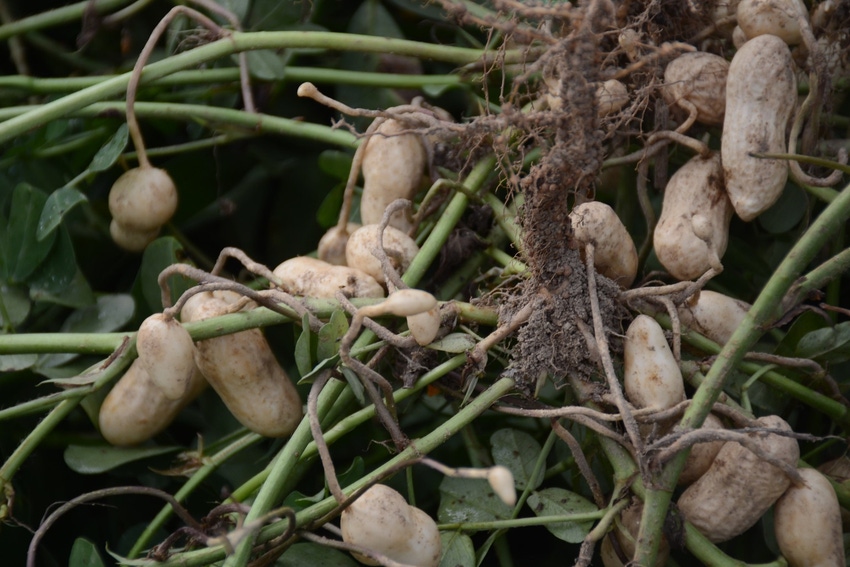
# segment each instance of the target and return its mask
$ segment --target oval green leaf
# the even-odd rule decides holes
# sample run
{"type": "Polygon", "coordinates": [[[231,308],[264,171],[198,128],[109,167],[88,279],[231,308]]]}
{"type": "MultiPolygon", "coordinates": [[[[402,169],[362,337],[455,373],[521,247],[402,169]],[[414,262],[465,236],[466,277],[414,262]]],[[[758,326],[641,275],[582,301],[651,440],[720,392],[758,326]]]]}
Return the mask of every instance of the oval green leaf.
{"type": "Polygon", "coordinates": [[[69,445],[64,452],[64,459],[68,467],[80,474],[99,474],[132,462],[181,451],[182,447],[174,446],[115,447],[104,444],[91,446],[69,445]]]}
{"type": "MultiPolygon", "coordinates": [[[[579,495],[561,488],[554,487],[531,493],[528,499],[528,504],[538,517],[592,513],[598,511],[597,507],[591,502],[579,495]]],[[[581,543],[593,526],[593,520],[585,521],[565,521],[546,524],[546,528],[559,539],[571,543],[581,543]]]]}
{"type": "Polygon", "coordinates": [[[88,200],[86,196],[78,190],[70,186],[66,186],[52,193],[48,198],[40,217],[37,228],[36,237],[39,241],[43,240],[52,233],[61,222],[64,217],[72,208],[78,204],[88,200]]]}
{"type": "Polygon", "coordinates": [[[529,434],[515,429],[502,429],[495,432],[491,437],[491,452],[495,463],[505,466],[512,472],[518,489],[523,490],[530,485],[534,488],[540,485],[545,467],[541,467],[541,473],[533,480],[531,476],[542,449],[541,445],[529,434]]]}

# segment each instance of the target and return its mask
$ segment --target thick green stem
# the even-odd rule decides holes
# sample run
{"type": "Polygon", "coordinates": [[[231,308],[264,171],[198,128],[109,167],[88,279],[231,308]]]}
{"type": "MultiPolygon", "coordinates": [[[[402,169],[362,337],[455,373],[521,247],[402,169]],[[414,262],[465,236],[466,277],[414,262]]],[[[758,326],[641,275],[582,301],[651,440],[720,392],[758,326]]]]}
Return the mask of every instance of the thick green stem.
{"type": "MultiPolygon", "coordinates": [[[[846,186],[836,199],[826,207],[777,268],[740,325],[716,358],[701,387],[696,391],[692,403],[685,412],[680,427],[685,428],[698,428],[723,390],[730,372],[765,331],[767,327],[782,315],[780,308],[783,297],[820,249],[840,230],[850,214],[850,191],[846,186]]],[[[641,565],[654,565],[663,524],[676,482],[683,467],[689,451],[684,451],[672,459],[664,468],[652,487],[647,489],[644,509],[634,561],[641,565]]]]}
{"type": "Polygon", "coordinates": [[[78,3],[47,11],[0,26],[0,41],[15,36],[37,30],[64,24],[81,19],[86,11],[92,9],[99,14],[129,4],[132,0],[85,0],[78,3]]]}

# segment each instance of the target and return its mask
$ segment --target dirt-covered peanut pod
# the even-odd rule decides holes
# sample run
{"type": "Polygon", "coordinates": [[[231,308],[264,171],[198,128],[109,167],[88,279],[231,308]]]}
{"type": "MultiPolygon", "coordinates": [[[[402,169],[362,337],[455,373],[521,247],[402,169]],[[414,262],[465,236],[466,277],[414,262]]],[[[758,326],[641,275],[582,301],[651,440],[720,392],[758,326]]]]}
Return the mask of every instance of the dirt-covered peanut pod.
{"type": "Polygon", "coordinates": [[[807,9],[800,0],[740,0],[737,9],[737,19],[738,25],[749,39],[766,34],[777,36],[789,45],[795,45],[802,42],[802,36],[799,21],[800,16],[808,17],[807,9]]]}
{"type": "Polygon", "coordinates": [[[740,325],[751,306],[747,303],[714,291],[702,290],[680,306],[678,310],[678,315],[683,326],[688,327],[721,345],[725,344],[740,325]]]}
{"type": "Polygon", "coordinates": [[[370,297],[377,298],[384,297],[385,293],[384,289],[373,277],[358,269],[352,267],[333,265],[311,257],[294,257],[280,264],[274,269],[274,275],[281,280],[284,290],[292,294],[311,297],[333,298],[337,291],[342,291],[347,297],[370,297]]]}
{"type": "Polygon", "coordinates": [[[668,104],[682,108],[698,122],[710,125],[721,125],[724,120],[726,101],[726,81],[729,67],[729,63],[722,57],[707,52],[691,52],[682,54],[667,65],[664,75],[664,85],[661,91],[663,98],[668,104]]]}
{"type": "Polygon", "coordinates": [[[327,230],[320,240],[317,249],[317,255],[319,259],[330,264],[346,266],[346,246],[349,238],[352,233],[359,229],[361,225],[357,223],[347,223],[344,229],[339,226],[334,226],[327,230]]]}
{"type": "Polygon", "coordinates": [[[575,239],[580,245],[580,252],[584,258],[584,245],[591,242],[594,246],[594,266],[599,273],[617,282],[621,287],[628,288],[637,274],[638,256],[633,240],[615,212],[609,205],[596,201],[588,201],[577,206],[569,213],[575,239]]]}
{"type": "Polygon", "coordinates": [[[804,482],[802,485],[791,485],[775,504],[774,515],[774,528],[778,546],[791,567],[844,567],[845,561],[840,508],[837,496],[829,480],[816,470],[811,468],[805,468],[797,470],[804,482]]]}
{"type": "Polygon", "coordinates": [[[680,280],[696,279],[710,268],[722,269],[721,259],[727,248],[729,225],[734,211],[724,189],[720,155],[713,154],[706,158],[696,156],[683,165],[670,179],[665,190],[661,215],[654,231],[653,242],[656,255],[663,266],[675,277],[680,280]]]}
{"type": "Polygon", "coordinates": [[[385,276],[379,259],[374,253],[382,240],[384,250],[391,264],[396,271],[402,274],[406,271],[414,257],[418,254],[419,248],[415,241],[405,233],[391,226],[387,226],[383,233],[383,239],[380,238],[380,225],[364,225],[349,235],[345,253],[347,266],[359,269],[373,277],[378,283],[385,284],[385,276]]]}
{"type": "MultiPolygon", "coordinates": [[[[101,433],[108,442],[117,446],[129,446],[143,443],[165,429],[186,405],[190,403],[206,387],[206,382],[200,371],[194,369],[183,395],[179,398],[167,397],[162,388],[148,374],[141,359],[136,359],[108,394],[102,403],[99,411],[98,426],[101,433]]],[[[168,376],[160,375],[158,383],[166,383],[168,376]]],[[[178,385],[181,389],[186,386],[179,377],[178,385]]]]}
{"type": "Polygon", "coordinates": [[[110,191],[108,200],[109,208],[114,220],[123,227],[141,233],[156,231],[171,218],[176,210],[178,202],[178,194],[174,183],[165,170],[148,166],[134,168],[127,171],[116,180],[110,191]]]}
{"type": "Polygon", "coordinates": [[[140,326],[137,336],[136,346],[140,361],[150,377],[160,388],[165,396],[171,399],[181,399],[189,388],[192,376],[196,369],[194,358],[194,343],[190,335],[181,324],[172,317],[168,317],[161,313],[156,313],[145,319],[140,326]]]}
{"type": "MultiPolygon", "coordinates": [[[[643,504],[636,498],[628,507],[623,510],[615,521],[615,526],[604,538],[601,547],[600,554],[605,567],[623,567],[631,561],[634,557],[643,509],[643,504]]],[[[670,551],[669,543],[666,538],[662,536],[659,546],[655,566],[660,567],[666,564],[670,551]]]]}
{"type": "Polygon", "coordinates": [[[797,90],[790,50],[785,42],[773,35],[762,35],[747,41],[733,57],[728,73],[726,91],[726,112],[721,141],[721,155],[727,192],[737,214],[743,221],[750,221],[770,207],[782,194],[788,175],[787,161],[752,157],[750,153],[786,153],[786,128],[797,101],[797,90]]]}
{"type": "MultiPolygon", "coordinates": [[[[396,119],[385,119],[370,137],[362,142],[367,144],[364,150],[362,169],[364,183],[360,209],[361,218],[364,225],[379,224],[388,205],[398,199],[412,199],[420,186],[427,162],[427,153],[419,135],[411,133],[401,133],[408,129],[396,119]]],[[[391,217],[390,225],[407,232],[411,227],[404,211],[398,211],[391,217]]]]}
{"type": "MultiPolygon", "coordinates": [[[[763,460],[753,452],[738,443],[729,441],[721,448],[708,471],[686,490],[678,500],[678,506],[685,519],[692,523],[702,534],[715,543],[726,541],[744,532],[758,521],[769,507],[783,494],[790,484],[790,480],[781,469],[763,460]]],[[[746,434],[753,443],[757,443],[764,453],[789,465],[796,465],[800,453],[797,441],[792,438],[765,432],[754,432],[746,434]]],[[[790,426],[778,416],[766,416],[756,420],[764,427],[791,431],[790,426]]]]}
{"type": "Polygon", "coordinates": [[[658,410],[668,409],[683,401],[685,397],[684,384],[681,372],[660,325],[652,318],[646,315],[638,315],[628,327],[624,344],[624,390],[629,401],[638,408],[654,408],[658,410]]]}
{"type": "MultiPolygon", "coordinates": [[[[390,487],[378,484],[371,487],[341,513],[341,528],[343,539],[347,543],[361,546],[382,554],[396,562],[423,567],[435,567],[439,566],[442,549],[440,535],[434,520],[420,509],[409,505],[399,493],[390,487]]],[[[380,563],[357,553],[352,553],[357,560],[367,565],[379,565],[380,563]]]]}
{"type": "MultiPolygon", "coordinates": [[[[302,416],[302,403],[291,380],[275,358],[268,343],[259,329],[252,329],[196,342],[195,363],[236,419],[245,426],[255,432],[268,437],[280,437],[290,434],[298,424],[302,416]]],[[[204,320],[231,312],[235,305],[242,301],[242,296],[232,291],[218,291],[197,293],[186,302],[181,313],[185,322],[204,320]]]]}
{"type": "Polygon", "coordinates": [[[600,84],[596,89],[597,109],[597,114],[601,117],[617,112],[629,103],[629,95],[627,87],[621,82],[615,79],[610,79],[600,84]]]}
{"type": "MultiPolygon", "coordinates": [[[[721,441],[709,441],[702,443],[698,443],[692,446],[686,462],[678,480],[679,486],[686,486],[691,484],[707,472],[725,442],[721,441]]],[[[725,429],[721,420],[713,414],[708,414],[701,428],[704,429],[725,429]]]]}

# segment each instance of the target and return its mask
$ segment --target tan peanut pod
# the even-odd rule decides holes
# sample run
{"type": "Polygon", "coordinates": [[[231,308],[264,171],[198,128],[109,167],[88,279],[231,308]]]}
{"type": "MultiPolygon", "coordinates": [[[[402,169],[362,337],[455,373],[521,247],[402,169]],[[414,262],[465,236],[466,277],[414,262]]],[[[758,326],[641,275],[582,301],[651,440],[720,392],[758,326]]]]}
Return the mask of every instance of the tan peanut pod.
{"type": "Polygon", "coordinates": [[[408,327],[413,337],[420,346],[424,346],[433,342],[439,332],[440,326],[442,321],[438,307],[433,307],[427,311],[408,316],[407,319],[408,327]]]}
{"type": "Polygon", "coordinates": [[[99,412],[99,428],[102,435],[110,444],[118,446],[129,446],[143,443],[165,429],[186,405],[196,398],[207,384],[202,374],[195,368],[183,397],[176,399],[166,396],[160,387],[150,378],[139,359],[136,359],[102,402],[99,412]]]}
{"type": "Polygon", "coordinates": [[[717,25],[718,32],[722,36],[728,37],[732,33],[732,29],[735,25],[735,20],[734,18],[739,0],[715,0],[714,7],[711,16],[712,21],[717,25]]]}
{"type": "Polygon", "coordinates": [[[337,291],[342,291],[347,297],[371,297],[375,298],[384,297],[385,293],[383,288],[373,277],[358,269],[350,267],[333,265],[314,258],[306,257],[296,257],[285,261],[276,267],[273,272],[282,282],[284,290],[294,295],[323,298],[333,298],[337,291]]]}
{"type": "Polygon", "coordinates": [[[829,480],[816,470],[811,468],[802,468],[798,470],[805,483],[799,486],[792,484],[775,504],[774,515],[774,527],[778,546],[791,567],[844,567],[845,563],[840,507],[837,496],[829,480]]]}
{"type": "Polygon", "coordinates": [[[130,230],[140,233],[149,233],[156,231],[172,217],[178,206],[178,194],[175,185],[165,170],[148,166],[134,168],[127,171],[117,179],[110,190],[108,201],[109,210],[116,222],[126,230],[130,230]]]}
{"type": "Polygon", "coordinates": [[[719,125],[723,123],[726,103],[726,81],[729,67],[729,63],[722,57],[707,52],[689,52],[681,55],[667,65],[664,75],[664,85],[661,92],[664,99],[668,104],[679,106],[687,112],[696,111],[695,121],[710,125],[719,125]]]}
{"type": "Polygon", "coordinates": [[[662,328],[654,319],[646,315],[638,315],[628,327],[624,344],[624,390],[629,401],[638,408],[654,408],[660,410],[667,409],[676,405],[685,399],[684,384],[680,369],[668,344],[662,328]]]}
{"type": "MultiPolygon", "coordinates": [[[[236,419],[246,427],[259,434],[270,437],[280,437],[290,434],[298,424],[302,416],[302,405],[298,393],[289,377],[277,361],[261,331],[257,328],[196,342],[195,363],[236,419]]],[[[233,306],[242,300],[242,296],[234,292],[224,290],[196,294],[187,301],[181,312],[184,321],[199,321],[231,312],[233,306]]]]}
{"type": "MultiPolygon", "coordinates": [[[[360,210],[361,219],[364,225],[380,223],[387,206],[397,199],[411,199],[417,192],[424,174],[427,161],[427,153],[419,136],[411,133],[399,134],[408,128],[393,119],[386,119],[376,130],[374,134],[364,141],[367,145],[364,151],[362,169],[364,184],[360,210]]],[[[398,212],[391,217],[390,225],[406,232],[412,227],[403,210],[398,212]]]]}
{"type": "Polygon", "coordinates": [[[171,399],[180,399],[186,394],[196,368],[194,360],[194,342],[189,334],[177,320],[157,312],[145,319],[142,323],[137,334],[136,345],[140,362],[153,382],[157,384],[165,396],[171,399]]]}
{"type": "Polygon", "coordinates": [[[318,259],[330,264],[343,266],[347,265],[345,255],[346,246],[350,235],[362,225],[355,223],[348,223],[344,230],[337,226],[335,226],[327,230],[320,240],[318,245],[317,252],[318,259]]]}
{"type": "MultiPolygon", "coordinates": [[[[731,441],[724,444],[708,471],[686,490],[678,499],[678,506],[685,519],[692,523],[702,534],[715,543],[726,541],[742,533],[755,524],[769,507],[775,502],[790,485],[790,481],[782,470],[764,461],[740,444],[731,441]]],[[[748,433],[749,437],[760,446],[763,452],[790,465],[794,466],[799,458],[799,448],[796,439],[768,433],[748,433]]],[[[778,416],[766,416],[757,420],[762,426],[790,431],[790,426],[778,416]]]]}
{"type": "Polygon", "coordinates": [[[740,27],[736,25],[732,31],[732,42],[736,49],[740,49],[747,41],[748,39],[744,31],[740,27]]]}
{"type": "Polygon", "coordinates": [[[721,142],[721,155],[727,192],[738,216],[745,221],[750,221],[771,206],[781,195],[788,176],[787,161],[755,158],[749,153],[786,153],[786,127],[794,110],[797,98],[797,90],[790,50],[785,42],[773,35],[762,35],[747,41],[734,56],[730,65],[726,89],[726,113],[721,142]]]}
{"type": "MultiPolygon", "coordinates": [[[[340,523],[343,540],[347,543],[358,545],[374,550],[399,563],[424,567],[437,567],[440,562],[442,547],[439,531],[433,519],[420,509],[409,505],[397,491],[384,485],[376,484],[370,488],[342,512],[340,523]]],[[[380,565],[375,561],[357,553],[351,553],[357,560],[367,565],[380,565]]]]}
{"type": "Polygon", "coordinates": [[[737,19],[738,25],[749,39],[766,34],[777,36],[789,45],[795,45],[802,42],[802,36],[798,19],[799,14],[808,15],[806,8],[797,0],[740,0],[737,9],[737,19]]]}
{"type": "Polygon", "coordinates": [[[697,294],[688,299],[677,311],[682,325],[690,328],[719,344],[724,345],[741,324],[751,306],[747,303],[710,290],[702,290],[697,294]]]}
{"type": "Polygon", "coordinates": [[[716,153],[707,158],[694,157],[679,169],[670,179],[665,190],[661,215],[654,231],[654,249],[661,264],[675,277],[680,280],[696,279],[710,268],[723,269],[720,260],[727,249],[729,224],[734,211],[723,187],[723,175],[720,158],[716,153]]]}
{"type": "Polygon", "coordinates": [[[569,215],[574,233],[574,238],[580,245],[581,257],[585,257],[584,244],[594,243],[594,267],[603,275],[615,281],[624,288],[628,288],[634,280],[637,272],[638,258],[636,248],[630,235],[612,208],[606,204],[596,201],[589,201],[576,206],[569,215]]]}
{"type": "Polygon", "coordinates": [[[144,250],[149,243],[156,239],[160,232],[160,227],[155,228],[154,230],[141,232],[124,226],[113,218],[109,225],[110,234],[114,243],[125,250],[132,252],[140,252],[144,250]]]}
{"type": "MultiPolygon", "coordinates": [[[[634,558],[643,508],[643,504],[638,499],[633,499],[632,503],[622,511],[611,532],[609,532],[603,540],[601,547],[601,556],[605,567],[622,567],[634,558]],[[612,542],[613,538],[616,538],[616,542],[612,542]],[[615,549],[615,543],[619,550],[615,549]]],[[[662,535],[654,566],[661,567],[666,564],[670,551],[669,541],[662,535]]]]}
{"type": "MultiPolygon", "coordinates": [[[[349,267],[356,268],[370,275],[379,283],[385,284],[385,276],[380,262],[374,254],[375,249],[379,244],[380,236],[380,225],[364,225],[349,235],[345,253],[346,262],[349,267]]],[[[401,275],[405,272],[413,259],[419,253],[419,248],[415,241],[405,233],[392,226],[387,226],[383,234],[383,247],[391,264],[401,275]]]]}
{"type": "MultiPolygon", "coordinates": [[[[699,443],[692,446],[688,457],[678,480],[678,485],[683,486],[690,485],[707,472],[725,442],[721,441],[709,441],[711,442],[699,443]]],[[[724,429],[722,421],[713,414],[707,414],[701,429],[724,429]]]]}
{"type": "Polygon", "coordinates": [[[627,88],[623,83],[615,79],[611,79],[604,82],[597,87],[595,95],[597,102],[597,112],[598,116],[603,117],[621,110],[630,100],[627,88]]]}

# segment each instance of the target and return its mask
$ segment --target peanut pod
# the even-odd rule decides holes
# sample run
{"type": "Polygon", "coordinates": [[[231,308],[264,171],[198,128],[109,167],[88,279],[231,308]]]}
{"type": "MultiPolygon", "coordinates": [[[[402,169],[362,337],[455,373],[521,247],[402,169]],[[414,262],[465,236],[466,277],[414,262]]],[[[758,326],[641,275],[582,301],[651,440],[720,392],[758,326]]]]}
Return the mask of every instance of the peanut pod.
{"type": "Polygon", "coordinates": [[[414,257],[418,254],[419,248],[415,241],[405,233],[392,226],[387,226],[383,233],[384,238],[380,239],[380,224],[362,226],[349,235],[345,251],[346,264],[351,267],[359,269],[373,277],[378,283],[385,284],[385,276],[380,262],[373,252],[382,240],[384,250],[390,262],[400,275],[406,271],[414,257]]]}
{"type": "Polygon", "coordinates": [[[384,297],[385,293],[383,288],[373,277],[358,269],[352,267],[333,265],[317,259],[308,257],[296,257],[285,261],[276,267],[273,272],[282,282],[284,289],[291,294],[311,297],[328,298],[333,298],[337,291],[342,291],[347,297],[371,297],[375,298],[384,297]]]}
{"type": "Polygon", "coordinates": [[[740,325],[751,306],[744,302],[711,290],[702,290],[679,307],[678,314],[682,325],[690,328],[719,344],[724,345],[740,325]]]}
{"type": "Polygon", "coordinates": [[[609,205],[596,201],[590,201],[576,206],[569,214],[574,233],[573,238],[582,245],[580,250],[583,258],[585,253],[583,244],[594,243],[594,267],[603,275],[615,281],[623,287],[628,288],[634,280],[637,272],[638,256],[633,240],[615,212],[609,205]]]}
{"type": "Polygon", "coordinates": [[[161,312],[147,317],[140,326],[137,336],[136,345],[140,362],[153,382],[157,384],[165,396],[171,399],[181,399],[189,388],[192,376],[196,369],[194,358],[195,347],[191,337],[182,325],[171,317],[165,317],[161,312]]]}
{"type": "Polygon", "coordinates": [[[668,344],[662,328],[654,319],[646,315],[638,315],[627,329],[624,345],[624,389],[629,401],[638,408],[653,408],[660,410],[672,407],[685,399],[684,384],[680,369],[668,344]]]}
{"type": "Polygon", "coordinates": [[[703,52],[689,52],[681,55],[667,65],[664,75],[664,86],[661,92],[664,99],[668,104],[682,107],[689,113],[696,112],[695,120],[703,124],[714,125],[723,124],[726,104],[726,81],[729,67],[729,63],[720,56],[703,52]]]}

